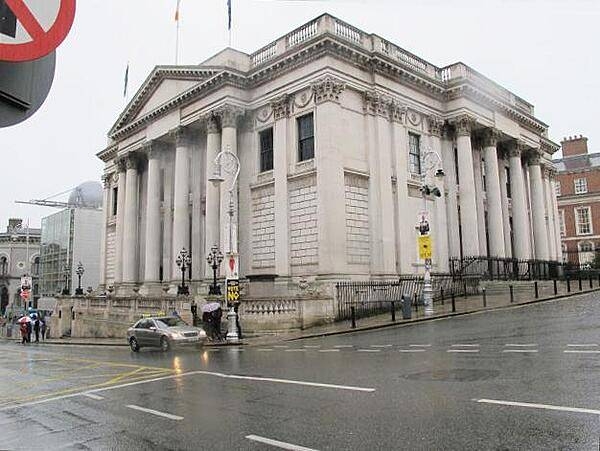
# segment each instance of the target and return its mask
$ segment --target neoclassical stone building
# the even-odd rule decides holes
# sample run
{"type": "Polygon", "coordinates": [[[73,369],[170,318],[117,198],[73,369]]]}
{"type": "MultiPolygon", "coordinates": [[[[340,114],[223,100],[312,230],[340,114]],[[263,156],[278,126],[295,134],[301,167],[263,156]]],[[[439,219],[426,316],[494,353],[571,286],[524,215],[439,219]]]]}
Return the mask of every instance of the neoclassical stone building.
{"type": "Polygon", "coordinates": [[[228,180],[219,187],[209,182],[217,152],[228,149],[240,158],[241,170],[236,187],[233,248],[240,253],[240,276],[249,281],[248,294],[281,296],[319,281],[391,277],[423,271],[416,240],[417,215],[427,206],[434,246],[433,271],[447,272],[449,257],[489,256],[559,261],[561,248],[551,156],[559,147],[547,137],[548,126],[535,117],[533,105],[460,62],[441,69],[374,34],[365,33],[326,13],[249,55],[229,48],[195,66],[156,66],[108,133],[109,143],[97,156],[106,164],[103,177],[105,222],[102,255],[101,283],[121,294],[158,294],[169,285],[171,293],[181,277],[174,260],[181,248],[191,249],[192,261],[190,272],[193,293],[201,296],[212,273],[205,257],[215,243],[224,252],[228,250],[228,180]],[[443,196],[423,198],[420,188],[424,182],[441,187],[443,196]],[[432,173],[441,166],[446,176],[440,182],[432,173]],[[431,158],[434,152],[441,156],[441,163],[431,158]]]}

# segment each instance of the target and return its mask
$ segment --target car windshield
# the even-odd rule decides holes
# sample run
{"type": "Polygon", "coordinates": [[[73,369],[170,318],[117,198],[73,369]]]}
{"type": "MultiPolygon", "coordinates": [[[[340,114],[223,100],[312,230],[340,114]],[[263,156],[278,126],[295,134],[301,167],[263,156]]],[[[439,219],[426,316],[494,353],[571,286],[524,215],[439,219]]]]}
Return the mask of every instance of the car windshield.
{"type": "Polygon", "coordinates": [[[156,323],[160,328],[164,328],[182,326],[186,326],[187,324],[182,320],[178,318],[174,317],[168,317],[164,318],[159,318],[155,319],[156,323]]]}

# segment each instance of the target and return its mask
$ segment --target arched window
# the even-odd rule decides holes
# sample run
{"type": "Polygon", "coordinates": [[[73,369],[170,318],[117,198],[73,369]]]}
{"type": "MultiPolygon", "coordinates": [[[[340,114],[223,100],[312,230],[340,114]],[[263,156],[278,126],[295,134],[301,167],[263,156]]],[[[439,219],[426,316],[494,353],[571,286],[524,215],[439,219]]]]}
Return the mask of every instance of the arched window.
{"type": "Polygon", "coordinates": [[[2,256],[1,258],[0,256],[0,275],[7,275],[8,273],[8,260],[6,256],[2,256]]]}
{"type": "Polygon", "coordinates": [[[40,257],[35,257],[32,263],[31,268],[31,274],[35,276],[39,275],[40,265],[40,257]]]}

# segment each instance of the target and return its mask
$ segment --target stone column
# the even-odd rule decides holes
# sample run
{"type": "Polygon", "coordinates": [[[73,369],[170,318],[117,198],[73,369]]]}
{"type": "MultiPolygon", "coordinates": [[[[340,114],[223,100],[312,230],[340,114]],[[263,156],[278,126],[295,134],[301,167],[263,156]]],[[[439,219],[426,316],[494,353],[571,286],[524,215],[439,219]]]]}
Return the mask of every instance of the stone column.
{"type": "Polygon", "coordinates": [[[528,163],[529,167],[531,200],[532,216],[534,238],[535,256],[536,260],[549,260],[548,249],[548,240],[545,221],[545,213],[544,190],[540,162],[540,155],[536,150],[530,154],[528,163]]]}
{"type": "Polygon", "coordinates": [[[160,260],[162,255],[160,238],[161,230],[161,194],[160,190],[161,186],[160,175],[160,158],[161,144],[157,142],[153,142],[147,146],[146,154],[148,159],[146,205],[145,262],[144,285],[158,284],[160,280],[160,260]]]}
{"type": "Polygon", "coordinates": [[[554,194],[552,185],[550,181],[551,173],[551,169],[546,166],[544,166],[543,170],[545,211],[546,211],[545,223],[548,242],[548,256],[549,260],[556,261],[556,244],[554,228],[554,212],[552,198],[554,194]]]}
{"type": "Polygon", "coordinates": [[[139,184],[138,169],[139,162],[137,154],[131,153],[126,160],[127,169],[126,174],[125,222],[124,224],[123,243],[123,283],[129,284],[133,284],[137,283],[138,273],[137,259],[139,246],[138,239],[138,212],[139,208],[138,203],[138,182],[139,184]]]}
{"type": "Polygon", "coordinates": [[[172,279],[179,281],[180,270],[176,263],[176,258],[180,251],[185,248],[190,253],[190,195],[190,186],[189,182],[190,170],[190,159],[192,140],[191,132],[181,126],[172,133],[175,139],[174,201],[173,220],[172,261],[172,279]]]}
{"type": "Polygon", "coordinates": [[[510,178],[512,209],[513,228],[514,244],[514,253],[513,257],[519,259],[529,259],[529,235],[527,215],[528,215],[525,194],[525,189],[523,173],[521,162],[521,150],[517,143],[512,143],[509,152],[510,178]]]}
{"type": "Polygon", "coordinates": [[[284,95],[272,101],[271,105],[275,122],[273,132],[273,159],[274,189],[274,213],[275,232],[275,272],[280,277],[288,277],[290,272],[289,249],[288,206],[288,185],[287,181],[288,169],[288,138],[288,127],[290,108],[290,103],[293,99],[288,95],[284,95]]]}
{"type": "Polygon", "coordinates": [[[125,206],[126,184],[126,162],[125,158],[120,158],[116,163],[118,176],[117,195],[117,209],[116,228],[115,251],[115,265],[114,284],[120,284],[123,280],[123,241],[125,218],[125,206]]]}
{"type": "Polygon", "coordinates": [[[107,226],[110,216],[110,197],[112,173],[102,175],[103,189],[103,218],[101,235],[100,254],[100,263],[99,286],[98,288],[99,292],[103,292],[106,288],[106,252],[107,230],[107,226]]]}
{"type": "Polygon", "coordinates": [[[500,134],[497,130],[489,129],[484,133],[484,149],[485,179],[487,202],[488,223],[489,235],[489,255],[493,257],[505,258],[504,228],[501,193],[497,149],[497,141],[500,134]]]}
{"type": "Polygon", "coordinates": [[[447,194],[446,199],[446,209],[448,233],[448,237],[449,257],[459,258],[461,254],[460,247],[458,196],[457,198],[458,191],[453,135],[452,131],[450,127],[444,127],[441,143],[441,154],[443,162],[443,168],[446,175],[444,183],[446,187],[447,194]]]}
{"type": "Polygon", "coordinates": [[[477,212],[474,171],[473,158],[471,140],[471,129],[474,122],[469,116],[464,116],[455,121],[457,139],[459,183],[460,205],[460,221],[462,232],[462,248],[464,257],[480,256],[479,243],[479,236],[477,212]]]}
{"type": "MultiPolygon", "coordinates": [[[[220,188],[207,180],[212,176],[215,169],[214,161],[221,148],[221,135],[217,116],[211,113],[207,117],[207,146],[205,184],[206,201],[205,204],[205,226],[206,230],[205,237],[204,259],[209,254],[213,245],[220,246],[220,222],[219,218],[220,202],[220,188]]],[[[205,265],[205,278],[212,278],[212,269],[209,265],[205,265]]]]}
{"type": "Polygon", "coordinates": [[[511,236],[510,217],[508,200],[507,179],[505,160],[504,155],[499,156],[498,164],[499,168],[499,174],[501,197],[501,203],[503,226],[504,243],[505,257],[510,258],[512,257],[512,245],[511,236]]]}
{"type": "MultiPolygon", "coordinates": [[[[239,211],[238,202],[239,179],[233,189],[233,197],[230,197],[230,190],[233,181],[235,169],[235,164],[230,157],[224,156],[221,160],[222,174],[225,180],[220,187],[220,248],[224,254],[229,252],[238,253],[238,245],[237,235],[239,211]],[[233,215],[230,220],[229,214],[231,199],[233,202],[233,215]],[[228,172],[227,168],[231,168],[228,172]]],[[[230,152],[237,156],[237,120],[244,112],[237,107],[227,106],[218,111],[221,119],[222,135],[222,149],[230,152]]],[[[224,275],[224,265],[222,265],[222,271],[224,275]]]]}
{"type": "Polygon", "coordinates": [[[346,255],[345,190],[344,168],[342,157],[342,149],[344,133],[340,116],[340,110],[339,99],[346,85],[332,76],[327,76],[313,84],[313,89],[316,107],[314,115],[315,141],[314,159],[317,172],[316,181],[318,198],[317,202],[318,252],[318,271],[321,276],[326,277],[344,273],[348,267],[346,255]]]}
{"type": "Polygon", "coordinates": [[[488,255],[487,244],[485,211],[484,190],[483,176],[482,159],[481,151],[478,149],[472,149],[473,155],[474,178],[475,182],[475,188],[477,212],[477,223],[479,243],[479,255],[486,256],[488,255]]]}
{"type": "Polygon", "coordinates": [[[391,141],[390,113],[391,100],[375,91],[365,93],[364,100],[364,110],[367,114],[365,117],[368,127],[369,146],[367,150],[369,169],[369,216],[371,236],[371,275],[390,275],[396,273],[395,229],[394,231],[391,154],[391,141]]]}
{"type": "MultiPolygon", "coordinates": [[[[444,178],[440,179],[434,176],[436,185],[442,194],[440,198],[432,198],[435,205],[435,221],[433,233],[433,240],[434,252],[433,259],[437,264],[437,271],[442,272],[449,272],[448,220],[447,215],[445,182],[444,178]]],[[[442,131],[444,125],[444,121],[436,116],[430,116],[428,119],[428,125],[430,136],[432,150],[442,157],[441,141],[442,131]]],[[[442,166],[445,172],[444,162],[442,158],[442,166]]]]}
{"type": "MultiPolygon", "coordinates": [[[[563,258],[562,251],[562,245],[560,227],[560,223],[558,207],[555,185],[556,181],[554,179],[551,184],[551,192],[553,207],[554,226],[556,246],[556,257],[557,261],[562,262],[563,258]]],[[[556,174],[553,170],[553,176],[556,174]]]]}

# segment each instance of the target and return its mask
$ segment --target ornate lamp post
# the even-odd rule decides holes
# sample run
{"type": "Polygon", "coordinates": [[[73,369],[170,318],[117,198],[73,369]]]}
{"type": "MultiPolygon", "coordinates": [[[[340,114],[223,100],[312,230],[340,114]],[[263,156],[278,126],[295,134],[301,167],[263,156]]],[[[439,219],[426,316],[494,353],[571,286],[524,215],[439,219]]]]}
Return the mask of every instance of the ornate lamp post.
{"type": "MultiPolygon", "coordinates": [[[[435,179],[442,180],[445,175],[442,166],[442,160],[440,154],[430,149],[426,149],[421,155],[421,190],[423,201],[423,205],[424,217],[419,226],[419,231],[421,235],[429,235],[428,213],[427,202],[427,197],[432,196],[437,197],[441,197],[443,193],[436,184],[432,185],[427,185],[427,178],[429,174],[435,170],[435,179]]],[[[432,258],[425,258],[425,266],[423,290],[423,300],[425,307],[425,315],[429,316],[433,314],[433,304],[431,274],[432,258]]]]}
{"type": "Polygon", "coordinates": [[[186,270],[190,267],[191,263],[191,258],[187,250],[184,247],[179,253],[176,259],[176,265],[180,268],[182,275],[182,280],[181,284],[178,288],[177,294],[182,295],[189,295],[189,288],[185,284],[185,274],[186,270]]]}
{"type": "Polygon", "coordinates": [[[64,287],[62,291],[62,295],[68,295],[70,294],[69,285],[69,274],[71,269],[69,265],[65,264],[63,267],[63,270],[65,274],[65,282],[64,287]]]}
{"type": "Polygon", "coordinates": [[[81,284],[82,277],[85,271],[85,270],[81,262],[79,262],[76,271],[76,273],[78,277],[78,287],[75,291],[75,295],[79,295],[80,296],[84,294],[81,284]]]}
{"type": "Polygon", "coordinates": [[[209,295],[222,295],[220,287],[217,283],[217,270],[219,266],[223,259],[223,254],[221,253],[216,245],[212,245],[211,251],[208,255],[206,259],[208,263],[211,267],[213,271],[213,284],[209,288],[209,295]]]}
{"type": "MultiPolygon", "coordinates": [[[[218,153],[214,161],[215,168],[213,174],[209,179],[214,185],[219,185],[225,181],[222,175],[222,167],[221,160],[226,156],[229,160],[229,164],[224,167],[226,172],[233,175],[229,192],[229,210],[228,208],[229,222],[228,252],[232,257],[237,250],[237,243],[234,243],[233,234],[233,220],[235,212],[234,197],[235,187],[240,171],[240,161],[236,154],[230,151],[229,146],[227,149],[218,153]]],[[[226,340],[235,342],[239,339],[237,328],[238,319],[235,309],[234,303],[229,303],[229,310],[227,316],[229,326],[226,340]]]]}

